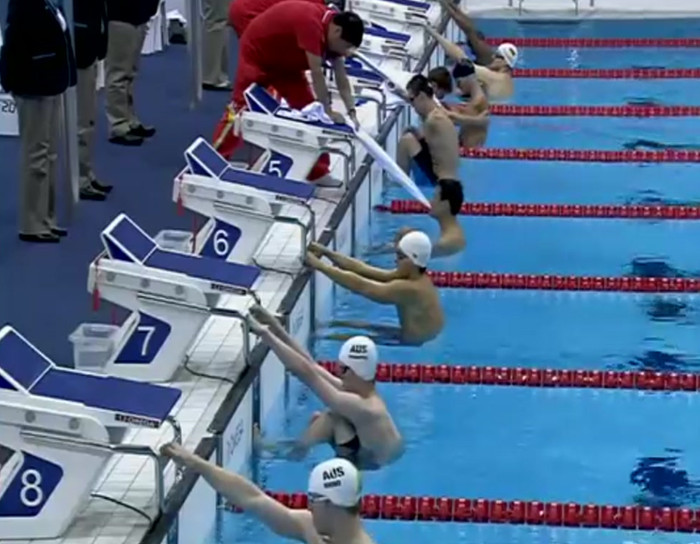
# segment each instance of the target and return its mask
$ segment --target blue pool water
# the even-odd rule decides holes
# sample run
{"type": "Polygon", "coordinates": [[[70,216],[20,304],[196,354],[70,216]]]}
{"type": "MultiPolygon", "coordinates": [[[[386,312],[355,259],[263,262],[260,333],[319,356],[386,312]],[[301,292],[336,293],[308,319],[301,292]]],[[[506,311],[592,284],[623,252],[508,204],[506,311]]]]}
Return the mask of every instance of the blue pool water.
{"type": "MultiPolygon", "coordinates": [[[[692,394],[407,384],[382,384],[378,386],[406,439],[408,452],[393,466],[364,476],[367,493],[474,497],[700,507],[700,441],[694,409],[699,400],[692,394]]],[[[379,350],[384,361],[582,369],[648,369],[668,371],[700,371],[699,345],[700,297],[689,295],[654,295],[441,289],[441,297],[448,323],[438,339],[420,348],[383,347],[379,350]]],[[[433,263],[436,270],[547,274],[700,276],[700,254],[693,249],[700,232],[700,222],[669,222],[535,218],[461,217],[469,242],[465,254],[433,263]]],[[[620,164],[463,160],[462,175],[467,201],[560,204],[695,203],[700,201],[699,165],[681,164],[620,164]]],[[[623,149],[638,140],[700,146],[700,119],[518,118],[495,117],[487,145],[493,147],[623,149]]],[[[627,544],[692,543],[693,535],[597,530],[440,523],[369,521],[366,526],[378,543],[420,543],[627,544]]],[[[519,79],[514,104],[620,104],[630,100],[651,99],[668,104],[700,104],[700,80],[636,81],[519,79]]],[[[483,22],[481,29],[491,36],[634,37],[694,37],[700,34],[700,21],[601,21],[572,24],[519,24],[509,21],[483,22]]],[[[690,67],[700,63],[689,50],[578,50],[580,67],[623,67],[638,63],[690,67]]],[[[332,454],[323,447],[302,463],[262,459],[257,466],[261,485],[272,490],[303,491],[311,466],[332,454]]],[[[320,403],[293,378],[283,428],[270,431],[268,438],[298,435],[320,403]]],[[[271,543],[280,540],[247,516],[223,512],[217,542],[271,543]]],[[[394,311],[338,289],[334,318],[394,323],[394,311]]],[[[374,213],[370,224],[372,245],[389,241],[400,226],[407,225],[435,234],[437,225],[427,216],[374,213]]],[[[525,66],[570,66],[570,50],[533,49],[524,53],[525,66]]],[[[314,347],[318,359],[335,359],[340,343],[318,339],[314,347]]],[[[364,255],[373,265],[392,266],[392,255],[364,255]]],[[[384,202],[410,197],[400,189],[389,188],[384,202]]]]}

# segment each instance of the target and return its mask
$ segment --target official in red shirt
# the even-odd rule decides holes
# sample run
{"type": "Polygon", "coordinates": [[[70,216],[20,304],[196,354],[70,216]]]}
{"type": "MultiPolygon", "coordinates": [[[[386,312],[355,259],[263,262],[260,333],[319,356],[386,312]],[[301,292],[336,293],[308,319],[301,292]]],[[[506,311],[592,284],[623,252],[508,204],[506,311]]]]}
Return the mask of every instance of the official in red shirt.
{"type": "MultiPolygon", "coordinates": [[[[250,85],[255,83],[275,89],[279,96],[285,99],[291,108],[300,109],[316,100],[323,104],[329,116],[336,121],[343,122],[343,116],[331,110],[331,102],[323,71],[324,60],[331,61],[335,74],[336,85],[350,117],[356,122],[354,96],[346,73],[344,61],[362,42],[365,27],[360,17],[351,12],[339,12],[320,3],[314,3],[308,0],[284,0],[268,9],[253,19],[243,33],[239,46],[239,55],[232,100],[217,127],[214,136],[214,144],[224,157],[229,157],[241,141],[232,131],[234,115],[245,106],[244,92],[250,85]],[[313,92],[310,87],[305,73],[309,69],[311,73],[313,92]]],[[[315,180],[329,174],[329,156],[323,154],[309,176],[309,180],[315,180]]]]}
{"type": "MultiPolygon", "coordinates": [[[[256,17],[264,12],[268,9],[284,1],[290,0],[233,0],[229,6],[228,21],[229,26],[233,28],[239,40],[248,26],[256,17]]],[[[325,5],[325,0],[303,0],[320,5],[325,5]]]]}

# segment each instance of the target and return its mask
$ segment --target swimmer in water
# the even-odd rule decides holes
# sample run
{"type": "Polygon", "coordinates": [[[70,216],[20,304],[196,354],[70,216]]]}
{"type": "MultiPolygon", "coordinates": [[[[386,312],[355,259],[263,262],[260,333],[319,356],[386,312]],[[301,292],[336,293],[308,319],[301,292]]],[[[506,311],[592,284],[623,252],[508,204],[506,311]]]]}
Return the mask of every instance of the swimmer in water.
{"type": "Polygon", "coordinates": [[[338,358],[340,366],[339,376],[335,376],[316,363],[310,354],[291,337],[277,319],[257,305],[251,312],[250,324],[252,329],[277,356],[285,368],[311,389],[328,407],[328,411],[315,413],[304,435],[298,440],[278,442],[272,445],[264,445],[261,440],[256,446],[260,449],[276,452],[285,447],[289,448],[285,457],[296,460],[302,460],[314,446],[328,443],[334,448],[336,456],[347,459],[363,470],[376,470],[397,460],[404,452],[403,440],[384,402],[374,387],[378,356],[375,343],[367,337],[357,336],[346,341],[341,348],[338,358]]]}
{"type": "MultiPolygon", "coordinates": [[[[395,305],[398,314],[399,326],[382,325],[359,321],[332,321],[329,326],[363,330],[379,344],[392,345],[421,345],[437,337],[443,328],[445,319],[438,292],[427,273],[427,267],[432,251],[432,245],[427,235],[419,231],[413,231],[402,237],[396,248],[396,268],[392,270],[377,268],[356,259],[342,255],[316,243],[310,244],[307,259],[308,266],[319,271],[341,286],[380,304],[395,305]],[[324,263],[320,257],[327,257],[333,264],[324,263]]],[[[355,334],[330,334],[325,339],[344,340],[355,334]]]]}
{"type": "MultiPolygon", "coordinates": [[[[466,246],[466,239],[462,226],[457,218],[464,200],[462,184],[457,180],[439,180],[431,201],[430,216],[437,220],[440,230],[440,237],[432,246],[432,252],[431,257],[444,257],[453,255],[462,251],[466,246]]],[[[369,253],[377,254],[389,253],[397,250],[399,242],[403,235],[416,229],[404,227],[398,231],[393,244],[382,246],[369,253]]]]}
{"type": "Polygon", "coordinates": [[[418,129],[411,127],[403,134],[399,142],[397,153],[397,164],[409,175],[412,163],[417,166],[432,184],[436,184],[441,179],[458,179],[458,174],[460,159],[460,143],[452,121],[447,115],[447,111],[435,102],[433,88],[426,77],[420,74],[412,77],[406,88],[406,99],[422,119],[422,128],[418,129]]]}
{"type": "Polygon", "coordinates": [[[163,456],[203,477],[211,487],[231,503],[255,517],[276,534],[282,537],[310,544],[373,544],[373,540],[364,529],[360,516],[362,488],[361,475],[355,466],[347,460],[335,458],[316,465],[309,476],[307,491],[308,499],[308,510],[291,509],[271,497],[247,478],[221,468],[172,442],[163,446],[160,451],[163,456]]]}
{"type": "MultiPolygon", "coordinates": [[[[477,78],[484,87],[489,98],[498,100],[510,98],[514,91],[514,85],[512,72],[517,62],[518,56],[518,50],[513,44],[503,43],[498,46],[495,51],[488,45],[471,20],[452,0],[439,0],[440,3],[462,31],[466,34],[469,46],[476,56],[476,62],[474,66],[477,78]]],[[[460,47],[441,36],[438,41],[449,57],[456,58],[461,51],[460,47]]]]}
{"type": "MultiPolygon", "coordinates": [[[[433,87],[435,96],[446,110],[448,117],[460,128],[460,142],[463,147],[471,148],[480,147],[485,144],[489,125],[489,106],[487,97],[476,75],[474,64],[458,46],[453,52],[455,64],[451,71],[446,67],[442,66],[431,69],[428,73],[428,79],[433,87]],[[448,103],[444,100],[454,93],[461,101],[457,103],[448,103]]],[[[440,43],[447,41],[427,24],[425,29],[440,43]]],[[[442,46],[448,48],[451,43],[448,42],[442,46]]]]}

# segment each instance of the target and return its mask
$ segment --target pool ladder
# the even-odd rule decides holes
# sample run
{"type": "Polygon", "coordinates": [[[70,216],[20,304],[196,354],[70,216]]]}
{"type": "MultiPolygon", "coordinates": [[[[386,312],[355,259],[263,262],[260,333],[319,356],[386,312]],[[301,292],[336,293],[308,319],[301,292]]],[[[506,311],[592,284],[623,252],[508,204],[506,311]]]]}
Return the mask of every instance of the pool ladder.
{"type": "MultiPolygon", "coordinates": [[[[518,0],[518,15],[522,15],[524,0],[518,0]]],[[[579,12],[579,0],[573,0],[574,6],[575,15],[578,16],[579,12]]],[[[589,0],[589,5],[591,8],[595,7],[595,0],[589,0]]],[[[514,0],[509,0],[509,7],[514,7],[514,0]]]]}

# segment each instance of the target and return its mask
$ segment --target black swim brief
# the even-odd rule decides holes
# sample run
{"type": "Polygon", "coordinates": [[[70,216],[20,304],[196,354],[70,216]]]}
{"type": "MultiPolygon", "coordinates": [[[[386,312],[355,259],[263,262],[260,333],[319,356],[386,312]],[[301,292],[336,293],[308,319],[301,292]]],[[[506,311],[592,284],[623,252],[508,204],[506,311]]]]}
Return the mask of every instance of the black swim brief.
{"type": "Polygon", "coordinates": [[[347,460],[354,464],[358,468],[362,470],[377,470],[380,466],[373,460],[373,455],[362,447],[359,437],[356,434],[351,440],[341,444],[336,444],[333,440],[331,444],[337,456],[347,460]]]}
{"type": "Polygon", "coordinates": [[[468,59],[463,59],[457,63],[452,70],[452,75],[455,81],[475,75],[475,69],[474,65],[472,61],[468,59]]]}

